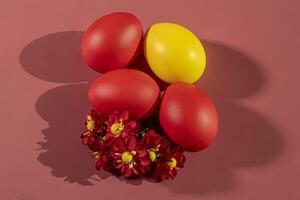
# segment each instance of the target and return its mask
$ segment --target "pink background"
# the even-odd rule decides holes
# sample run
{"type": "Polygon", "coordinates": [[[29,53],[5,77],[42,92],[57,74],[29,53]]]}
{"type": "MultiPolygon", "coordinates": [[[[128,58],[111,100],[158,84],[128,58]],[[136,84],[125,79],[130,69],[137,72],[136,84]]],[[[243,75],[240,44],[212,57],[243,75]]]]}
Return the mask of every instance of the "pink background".
{"type": "Polygon", "coordinates": [[[173,0],[104,0],[53,0],[49,1],[33,0],[0,0],[0,46],[1,92],[0,103],[1,107],[0,174],[0,200],[30,200],[71,199],[76,200],[117,199],[183,199],[187,200],[198,199],[206,200],[221,199],[241,200],[266,199],[283,199],[296,200],[300,199],[299,185],[300,181],[299,86],[299,57],[300,35],[299,20],[300,16],[298,0],[228,0],[224,1],[202,0],[177,1],[173,0]],[[146,180],[126,181],[94,170],[94,161],[90,158],[86,148],[80,144],[79,137],[83,129],[82,120],[89,108],[86,96],[88,84],[96,75],[83,64],[79,50],[80,39],[83,31],[90,22],[102,15],[114,11],[128,11],[138,16],[142,22],[145,29],[155,22],[174,22],[184,25],[193,31],[203,42],[207,52],[208,64],[203,78],[197,84],[209,94],[216,104],[220,115],[220,131],[216,142],[207,150],[199,153],[189,154],[185,168],[181,170],[176,180],[162,183],[153,183],[146,180]]]}

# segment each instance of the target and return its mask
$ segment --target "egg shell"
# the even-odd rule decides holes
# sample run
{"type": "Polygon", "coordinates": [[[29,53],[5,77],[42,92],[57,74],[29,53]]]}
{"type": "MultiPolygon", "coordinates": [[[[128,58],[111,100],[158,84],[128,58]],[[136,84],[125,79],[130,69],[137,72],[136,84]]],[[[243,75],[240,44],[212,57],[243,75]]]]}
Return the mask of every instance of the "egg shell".
{"type": "Polygon", "coordinates": [[[93,82],[90,86],[88,93],[88,97],[93,107],[101,114],[105,116],[109,115],[112,111],[129,111],[132,117],[138,120],[144,119],[151,114],[158,102],[159,95],[160,91],[158,86],[152,78],[146,74],[140,71],[132,69],[119,69],[106,73],[102,75],[93,82]]]}
{"type": "Polygon", "coordinates": [[[88,66],[97,71],[103,73],[116,69],[125,68],[131,63],[137,54],[140,48],[142,41],[143,31],[142,26],[140,22],[137,17],[129,13],[121,12],[117,12],[106,15],[98,19],[90,25],[84,33],[81,45],[81,49],[84,60],[88,66]]]}
{"type": "Polygon", "coordinates": [[[174,83],[178,82],[193,83],[197,81],[202,75],[205,69],[206,61],[206,56],[204,48],[199,39],[188,29],[178,24],[170,23],[158,23],[152,25],[146,32],[143,46],[146,59],[152,71],[162,80],[168,83],[174,83]]]}
{"type": "Polygon", "coordinates": [[[194,85],[185,83],[174,83],[168,87],[165,93],[161,104],[159,116],[160,120],[160,125],[171,140],[182,147],[187,151],[193,152],[200,151],[208,147],[214,140],[216,136],[218,128],[218,116],[214,105],[206,94],[194,85]]]}

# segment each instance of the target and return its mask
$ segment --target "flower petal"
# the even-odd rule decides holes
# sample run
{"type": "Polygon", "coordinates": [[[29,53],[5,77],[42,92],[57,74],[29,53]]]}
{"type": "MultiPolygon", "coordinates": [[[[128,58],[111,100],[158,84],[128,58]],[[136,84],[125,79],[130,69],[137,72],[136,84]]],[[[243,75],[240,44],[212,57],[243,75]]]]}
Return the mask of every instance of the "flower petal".
{"type": "Polygon", "coordinates": [[[143,157],[147,155],[148,155],[148,153],[147,149],[139,149],[137,152],[139,157],[143,157]]]}
{"type": "Polygon", "coordinates": [[[171,180],[172,179],[174,179],[177,175],[177,171],[174,167],[174,169],[171,169],[169,172],[171,180]]]}
{"type": "Polygon", "coordinates": [[[133,169],[132,167],[132,172],[133,170],[134,174],[139,175],[141,174],[139,170],[135,167],[133,169]]]}
{"type": "Polygon", "coordinates": [[[127,148],[125,144],[122,139],[117,139],[114,141],[113,148],[116,152],[122,153],[127,150],[127,148]]]}
{"type": "Polygon", "coordinates": [[[132,176],[132,171],[129,167],[128,165],[124,165],[122,169],[122,172],[125,177],[128,177],[132,176]]]}
{"type": "Polygon", "coordinates": [[[118,111],[113,111],[109,116],[108,121],[109,125],[111,125],[117,121],[119,121],[119,115],[120,115],[118,111]]]}
{"type": "Polygon", "coordinates": [[[128,136],[127,139],[127,146],[130,151],[135,150],[136,146],[136,137],[134,136],[128,136]]]}
{"type": "Polygon", "coordinates": [[[151,162],[151,160],[150,159],[142,158],[144,159],[140,159],[140,165],[145,166],[150,166],[151,162]]]}
{"type": "Polygon", "coordinates": [[[125,111],[121,113],[119,117],[119,119],[123,121],[127,121],[129,118],[129,112],[127,111],[125,111]]]}
{"type": "Polygon", "coordinates": [[[139,128],[138,123],[135,121],[129,121],[127,122],[126,123],[124,129],[124,131],[129,132],[137,132],[139,128]]]}
{"type": "Polygon", "coordinates": [[[124,163],[122,162],[118,162],[118,160],[114,160],[113,165],[116,169],[121,169],[124,165],[124,163]]]}

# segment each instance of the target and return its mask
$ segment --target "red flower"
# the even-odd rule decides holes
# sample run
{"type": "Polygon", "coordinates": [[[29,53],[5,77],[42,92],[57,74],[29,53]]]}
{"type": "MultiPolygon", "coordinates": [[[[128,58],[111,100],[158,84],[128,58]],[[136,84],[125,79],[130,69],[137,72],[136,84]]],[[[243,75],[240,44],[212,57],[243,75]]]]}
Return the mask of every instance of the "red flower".
{"type": "Polygon", "coordinates": [[[157,163],[156,168],[154,174],[155,177],[160,180],[172,179],[176,177],[177,173],[177,170],[184,167],[185,157],[182,150],[178,148],[174,148],[170,153],[165,154],[163,159],[160,159],[157,163]]]}
{"type": "Polygon", "coordinates": [[[100,117],[96,111],[92,109],[90,115],[87,115],[86,122],[85,120],[85,125],[88,131],[91,132],[98,130],[102,128],[101,118],[100,117]]]}
{"type": "Polygon", "coordinates": [[[154,130],[150,130],[143,136],[142,141],[147,148],[148,152],[152,162],[156,162],[159,157],[165,154],[165,152],[168,152],[170,147],[170,143],[160,135],[155,132],[154,130]]]}
{"type": "Polygon", "coordinates": [[[110,154],[106,151],[105,146],[102,141],[102,140],[93,133],[87,132],[90,134],[83,136],[83,143],[88,146],[92,154],[92,158],[93,157],[97,160],[96,165],[96,169],[99,170],[102,168],[103,169],[107,171],[110,171],[111,167],[110,158],[110,154]]]}
{"type": "Polygon", "coordinates": [[[135,136],[129,136],[125,138],[119,138],[115,140],[111,150],[112,153],[113,165],[116,169],[120,170],[121,173],[126,177],[130,177],[134,175],[139,175],[143,174],[149,169],[151,162],[149,155],[146,148],[142,148],[144,147],[138,145],[135,136]]]}
{"type": "Polygon", "coordinates": [[[93,133],[88,131],[88,132],[83,133],[81,136],[82,141],[84,145],[88,145],[88,142],[90,138],[91,137],[95,135],[93,133]]]}
{"type": "Polygon", "coordinates": [[[102,169],[106,171],[111,171],[112,166],[111,163],[111,157],[109,153],[110,152],[104,151],[103,151],[100,153],[97,152],[93,154],[93,157],[97,160],[96,165],[96,169],[98,170],[102,169]]]}
{"type": "Polygon", "coordinates": [[[108,119],[107,124],[106,139],[106,143],[107,141],[108,145],[111,145],[113,140],[121,136],[123,138],[128,136],[129,135],[135,135],[138,130],[139,130],[139,126],[137,122],[138,121],[131,120],[129,117],[129,112],[125,111],[125,112],[120,113],[117,111],[113,111],[115,112],[112,112],[108,119]]]}
{"type": "Polygon", "coordinates": [[[83,142],[86,146],[88,144],[88,140],[92,137],[98,137],[103,138],[104,134],[105,127],[103,125],[100,117],[96,111],[95,110],[91,110],[91,114],[89,115],[87,115],[85,122],[85,126],[87,130],[87,131],[81,135],[82,140],[83,138],[83,142]]]}
{"type": "Polygon", "coordinates": [[[177,169],[182,168],[185,161],[182,148],[177,147],[173,148],[174,144],[166,138],[158,134],[153,130],[144,129],[144,132],[139,132],[139,126],[138,122],[130,119],[128,111],[120,113],[116,111],[114,112],[105,120],[101,119],[96,111],[92,110],[90,115],[88,115],[85,124],[87,132],[83,133],[81,137],[84,144],[88,146],[93,156],[96,160],[96,169],[98,170],[102,169],[117,175],[123,174],[126,177],[130,177],[144,175],[157,178],[158,180],[173,179],[177,174],[177,169]]]}
{"type": "Polygon", "coordinates": [[[103,143],[98,137],[93,134],[90,134],[92,135],[87,138],[89,139],[85,139],[87,142],[87,144],[86,144],[92,152],[100,152],[104,151],[105,147],[103,143]]]}

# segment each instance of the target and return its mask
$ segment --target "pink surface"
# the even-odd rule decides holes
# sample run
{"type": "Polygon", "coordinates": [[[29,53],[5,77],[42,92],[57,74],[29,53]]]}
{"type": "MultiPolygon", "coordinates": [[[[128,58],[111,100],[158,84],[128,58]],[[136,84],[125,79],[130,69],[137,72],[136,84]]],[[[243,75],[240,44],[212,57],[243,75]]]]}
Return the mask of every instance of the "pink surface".
{"type": "Polygon", "coordinates": [[[0,36],[1,102],[0,179],[0,200],[30,200],[71,199],[75,200],[118,199],[199,199],[206,200],[219,199],[243,200],[264,199],[283,199],[296,200],[300,199],[299,181],[300,177],[299,92],[299,34],[299,2],[295,0],[249,0],[245,1],[235,0],[222,1],[202,0],[178,1],[172,0],[125,1],[103,0],[54,0],[50,1],[30,0],[23,1],[12,0],[0,2],[0,36]],[[216,141],[208,150],[194,154],[188,154],[186,166],[179,174],[176,180],[162,183],[154,183],[144,180],[126,182],[102,172],[96,172],[93,167],[94,161],[90,159],[86,148],[80,144],[79,137],[82,130],[82,119],[89,108],[86,96],[88,83],[97,75],[83,64],[79,51],[79,44],[82,32],[91,21],[102,15],[114,11],[128,11],[138,16],[146,29],[152,23],[166,21],[182,24],[191,29],[204,43],[208,57],[208,65],[203,79],[197,84],[210,95],[216,104],[220,115],[220,130],[216,141]]]}

